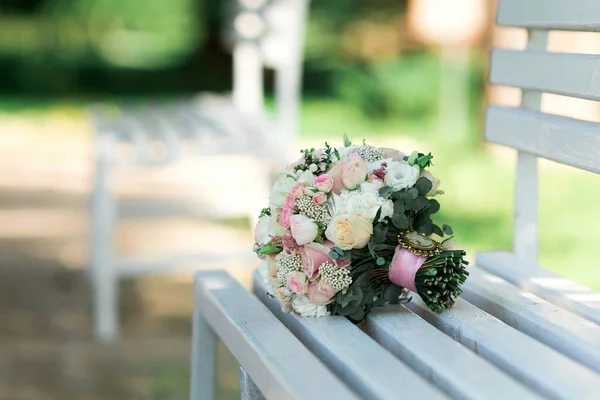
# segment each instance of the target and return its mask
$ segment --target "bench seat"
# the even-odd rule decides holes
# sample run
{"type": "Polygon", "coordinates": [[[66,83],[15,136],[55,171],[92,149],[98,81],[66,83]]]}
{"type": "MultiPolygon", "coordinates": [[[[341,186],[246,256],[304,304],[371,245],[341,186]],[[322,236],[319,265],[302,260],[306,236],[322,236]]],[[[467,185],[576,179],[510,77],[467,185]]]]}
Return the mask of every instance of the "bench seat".
{"type": "Polygon", "coordinates": [[[267,399],[355,399],[359,398],[328,369],[321,362],[316,356],[306,349],[294,335],[282,325],[272,313],[225,271],[200,271],[195,274],[195,294],[194,333],[192,355],[191,397],[195,400],[214,399],[214,371],[216,340],[214,334],[218,335],[267,399]],[[304,373],[310,373],[310,379],[306,379],[304,373]]]}
{"type": "Polygon", "coordinates": [[[478,253],[476,260],[477,265],[489,272],[496,275],[525,290],[545,300],[600,325],[600,293],[578,284],[545,269],[532,262],[521,259],[511,252],[503,251],[478,253]]]}

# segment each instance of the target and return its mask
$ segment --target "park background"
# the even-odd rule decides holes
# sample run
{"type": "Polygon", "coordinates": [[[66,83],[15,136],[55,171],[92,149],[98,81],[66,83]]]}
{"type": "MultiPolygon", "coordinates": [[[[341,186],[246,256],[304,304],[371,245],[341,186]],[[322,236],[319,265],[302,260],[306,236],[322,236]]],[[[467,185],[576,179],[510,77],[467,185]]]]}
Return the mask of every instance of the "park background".
{"type": "MultiPolygon", "coordinates": [[[[135,103],[193,96],[200,92],[230,92],[232,65],[225,38],[231,9],[226,1],[208,0],[0,0],[0,310],[0,399],[178,399],[187,397],[189,374],[189,341],[192,300],[191,269],[121,281],[122,337],[113,345],[96,344],[92,336],[90,287],[84,272],[89,256],[88,198],[92,182],[93,131],[88,116],[89,104],[135,103]]],[[[483,0],[346,0],[311,2],[306,38],[299,148],[317,146],[325,140],[339,144],[344,133],[355,140],[434,153],[434,174],[443,180],[440,220],[453,226],[459,244],[472,255],[477,251],[511,248],[513,184],[516,155],[512,150],[486,144],[483,138],[484,109],[488,102],[518,106],[520,91],[486,85],[489,49],[494,45],[523,48],[527,34],[519,29],[494,29],[495,2],[483,0]]],[[[540,165],[540,262],[547,268],[600,291],[600,276],[595,251],[600,214],[595,211],[600,190],[597,176],[541,160],[540,165]]],[[[155,219],[134,218],[119,225],[117,247],[122,254],[157,254],[174,250],[194,250],[219,245],[223,252],[252,247],[252,236],[246,220],[207,221],[190,215],[155,219]]],[[[119,196],[133,201],[170,192],[171,196],[193,196],[194,181],[207,179],[207,165],[200,162],[137,173],[127,172],[118,176],[119,196]]],[[[542,107],[546,112],[599,121],[600,110],[594,102],[544,95],[542,107]]],[[[600,53],[600,34],[552,32],[549,47],[555,51],[600,53]]],[[[235,360],[220,347],[219,398],[236,398],[237,373],[235,360]]],[[[225,268],[248,286],[253,263],[234,261],[207,267],[225,268]]],[[[267,107],[272,107],[273,72],[265,69],[267,107]]]]}

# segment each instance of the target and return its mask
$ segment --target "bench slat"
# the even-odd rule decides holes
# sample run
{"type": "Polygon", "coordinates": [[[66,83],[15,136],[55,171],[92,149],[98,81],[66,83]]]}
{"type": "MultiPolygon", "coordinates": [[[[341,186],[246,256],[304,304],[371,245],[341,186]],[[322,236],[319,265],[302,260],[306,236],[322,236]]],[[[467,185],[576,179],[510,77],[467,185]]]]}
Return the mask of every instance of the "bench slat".
{"type": "Polygon", "coordinates": [[[418,316],[402,306],[387,306],[374,309],[366,319],[366,329],[380,344],[429,380],[456,399],[480,399],[484,400],[503,399],[538,399],[542,398],[488,362],[435,328],[418,316]]]}
{"type": "Polygon", "coordinates": [[[596,101],[600,100],[600,79],[596,78],[600,75],[600,55],[554,53],[543,51],[521,51],[505,49],[494,49],[491,54],[490,80],[493,84],[546,92],[596,101]]]}
{"type": "Polygon", "coordinates": [[[591,31],[596,31],[600,30],[600,3],[596,0],[571,0],[567,1],[561,0],[502,0],[498,2],[497,21],[497,25],[535,29],[591,31]]]}
{"type": "Polygon", "coordinates": [[[519,380],[544,395],[553,399],[591,399],[597,397],[597,392],[600,388],[600,376],[583,366],[511,327],[492,316],[461,299],[457,300],[453,309],[437,314],[430,311],[423,301],[415,296],[407,306],[426,320],[519,380]]]}
{"type": "Polygon", "coordinates": [[[254,276],[254,293],[275,315],[291,331],[315,354],[362,397],[370,399],[397,399],[399,396],[413,398],[442,399],[447,397],[404,364],[396,359],[346,318],[341,316],[333,316],[329,318],[304,318],[282,312],[280,303],[267,295],[266,283],[256,270],[254,276]]]}
{"type": "Polygon", "coordinates": [[[267,308],[224,271],[200,271],[195,274],[195,303],[203,317],[223,341],[232,353],[252,378],[266,398],[281,399],[335,399],[339,398],[358,399],[355,395],[287,330],[267,308]],[[310,371],[311,377],[306,380],[301,371],[310,371]]]}
{"type": "Polygon", "coordinates": [[[545,158],[593,172],[600,173],[600,124],[588,122],[515,108],[493,106],[488,108],[486,122],[486,138],[490,141],[545,158]]]}
{"type": "Polygon", "coordinates": [[[464,286],[464,299],[498,318],[513,327],[539,340],[596,371],[600,373],[600,326],[593,323],[529,293],[523,291],[505,281],[478,268],[473,268],[468,281],[464,286]]]}
{"type": "Polygon", "coordinates": [[[580,285],[540,267],[536,264],[519,259],[512,253],[503,251],[478,253],[475,260],[478,266],[545,300],[557,305],[590,321],[600,324],[600,294],[584,286],[580,285]]]}

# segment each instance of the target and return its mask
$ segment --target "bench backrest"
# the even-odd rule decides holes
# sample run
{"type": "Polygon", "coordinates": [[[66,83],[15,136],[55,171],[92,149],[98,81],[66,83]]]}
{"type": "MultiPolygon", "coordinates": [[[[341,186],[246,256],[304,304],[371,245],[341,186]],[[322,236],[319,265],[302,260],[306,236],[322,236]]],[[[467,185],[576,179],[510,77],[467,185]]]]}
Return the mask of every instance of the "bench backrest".
{"type": "Polygon", "coordinates": [[[494,48],[491,55],[490,80],[492,84],[514,87],[522,89],[521,107],[517,108],[490,106],[487,111],[485,134],[486,140],[518,149],[518,160],[516,178],[513,244],[516,255],[526,260],[537,261],[538,243],[537,215],[538,211],[538,181],[537,158],[541,157],[600,174],[600,124],[546,114],[540,111],[542,92],[590,100],[600,101],[600,56],[564,53],[547,52],[548,30],[600,31],[600,3],[596,0],[498,0],[497,25],[528,29],[527,48],[521,51],[494,48]]]}

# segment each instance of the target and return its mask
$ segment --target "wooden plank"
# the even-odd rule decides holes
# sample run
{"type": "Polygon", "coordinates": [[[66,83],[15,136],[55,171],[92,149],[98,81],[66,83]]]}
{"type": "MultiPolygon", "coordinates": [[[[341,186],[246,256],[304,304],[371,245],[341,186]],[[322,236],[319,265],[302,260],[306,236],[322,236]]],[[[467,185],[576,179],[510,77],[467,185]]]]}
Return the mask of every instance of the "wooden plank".
{"type": "Polygon", "coordinates": [[[468,281],[463,287],[464,293],[463,298],[478,307],[493,315],[509,325],[550,346],[564,354],[600,373],[600,326],[529,293],[517,288],[505,281],[478,268],[472,268],[468,281]]]}
{"type": "Polygon", "coordinates": [[[261,302],[249,293],[227,273],[221,270],[198,271],[195,276],[195,303],[212,330],[217,334],[248,373],[266,398],[281,399],[328,399],[339,398],[358,399],[355,395],[328,369],[294,337],[261,302]],[[304,376],[303,371],[310,371],[310,381],[304,376]]]}
{"type": "Polygon", "coordinates": [[[499,251],[495,252],[478,253],[476,257],[476,262],[478,266],[549,302],[553,303],[590,321],[600,324],[600,294],[590,289],[544,269],[536,265],[520,259],[510,252],[499,251]]]}
{"type": "Polygon", "coordinates": [[[366,331],[384,347],[455,399],[535,399],[541,397],[462,345],[433,327],[417,315],[402,306],[388,306],[374,309],[366,320],[366,331]]]}
{"type": "Polygon", "coordinates": [[[268,297],[265,282],[256,270],[254,276],[254,293],[277,317],[291,331],[323,362],[363,398],[372,399],[396,399],[400,396],[411,398],[441,399],[448,398],[406,365],[395,358],[356,326],[343,316],[333,316],[326,318],[305,318],[282,312],[280,304],[277,300],[268,297]]]}
{"type": "Polygon", "coordinates": [[[551,93],[596,101],[600,100],[600,55],[554,53],[543,51],[521,51],[505,49],[494,49],[491,54],[490,82],[494,84],[551,93]]]}
{"type": "Polygon", "coordinates": [[[518,380],[551,399],[595,399],[600,388],[600,375],[517,330],[461,299],[457,300],[453,309],[437,314],[430,311],[423,301],[416,297],[406,306],[443,331],[518,380]]]}
{"type": "Polygon", "coordinates": [[[573,119],[515,108],[493,106],[488,108],[486,122],[486,136],[487,140],[555,161],[600,174],[600,125],[596,123],[581,121],[573,119]]]}
{"type": "Polygon", "coordinates": [[[532,29],[566,30],[587,31],[600,31],[600,3],[596,0],[571,0],[567,1],[561,0],[498,0],[497,22],[499,25],[532,29]]]}

